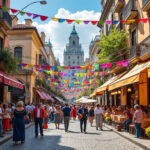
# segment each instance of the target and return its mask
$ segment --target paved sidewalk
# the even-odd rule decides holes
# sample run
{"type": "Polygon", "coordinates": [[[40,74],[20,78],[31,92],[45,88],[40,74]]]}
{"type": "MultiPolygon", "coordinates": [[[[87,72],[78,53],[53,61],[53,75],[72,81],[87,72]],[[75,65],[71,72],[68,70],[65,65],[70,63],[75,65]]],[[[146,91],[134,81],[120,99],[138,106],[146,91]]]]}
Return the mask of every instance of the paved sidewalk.
{"type": "Polygon", "coordinates": [[[80,130],[80,125],[79,121],[71,121],[69,129],[69,133],[65,133],[64,129],[64,125],[62,123],[59,130],[55,128],[54,123],[49,124],[49,128],[46,130],[44,130],[44,137],[38,136],[38,138],[34,137],[35,133],[34,132],[34,126],[26,130],[26,140],[24,144],[20,144],[16,146],[12,144],[14,143],[10,140],[4,144],[0,146],[0,150],[143,150],[143,149],[115,133],[109,129],[108,129],[104,127],[104,131],[97,131],[95,127],[90,127],[89,122],[88,125],[87,130],[87,134],[81,133],[80,130]]]}
{"type": "Polygon", "coordinates": [[[125,138],[131,142],[139,146],[145,150],[150,150],[150,139],[145,139],[147,138],[143,139],[145,138],[141,139],[135,138],[135,135],[131,134],[129,134],[129,133],[124,131],[120,132],[115,129],[116,128],[111,125],[104,124],[104,128],[105,127],[109,129],[111,129],[116,133],[121,136],[125,138]]]}
{"type": "MultiPolygon", "coordinates": [[[[13,136],[13,131],[8,131],[8,133],[7,131],[5,135],[4,133],[4,137],[1,137],[0,140],[0,145],[4,144],[6,142],[12,138],[13,136]]],[[[26,124],[25,128],[27,129],[28,128],[32,126],[33,125],[33,121],[32,123],[26,124]]]]}

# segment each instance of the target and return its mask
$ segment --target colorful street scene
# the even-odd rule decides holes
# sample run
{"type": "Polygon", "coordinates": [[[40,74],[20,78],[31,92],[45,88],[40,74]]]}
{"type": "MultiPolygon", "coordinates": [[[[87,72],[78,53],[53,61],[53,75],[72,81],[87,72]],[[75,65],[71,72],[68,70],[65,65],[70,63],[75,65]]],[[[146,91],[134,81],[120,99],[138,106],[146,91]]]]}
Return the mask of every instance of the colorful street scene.
{"type": "Polygon", "coordinates": [[[0,150],[150,150],[150,44],[150,0],[56,0],[0,0],[0,150]]]}

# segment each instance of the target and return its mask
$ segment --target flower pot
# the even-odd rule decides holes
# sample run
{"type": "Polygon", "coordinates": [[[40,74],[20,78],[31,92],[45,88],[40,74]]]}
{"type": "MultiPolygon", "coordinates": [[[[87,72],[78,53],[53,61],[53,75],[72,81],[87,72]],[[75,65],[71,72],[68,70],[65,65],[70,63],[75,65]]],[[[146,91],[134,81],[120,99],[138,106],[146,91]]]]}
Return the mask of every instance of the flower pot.
{"type": "Polygon", "coordinates": [[[117,125],[116,127],[117,131],[121,132],[122,128],[122,126],[121,125],[117,125]]]}

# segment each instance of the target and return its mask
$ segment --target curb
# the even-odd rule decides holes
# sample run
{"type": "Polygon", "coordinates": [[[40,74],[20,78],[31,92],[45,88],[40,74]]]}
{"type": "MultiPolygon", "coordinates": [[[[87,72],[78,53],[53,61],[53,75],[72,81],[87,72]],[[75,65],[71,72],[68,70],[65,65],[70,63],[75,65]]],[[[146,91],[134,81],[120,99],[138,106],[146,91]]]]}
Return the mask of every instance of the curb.
{"type": "Polygon", "coordinates": [[[121,133],[113,129],[107,125],[105,124],[104,128],[105,127],[108,129],[110,129],[117,134],[122,137],[126,139],[136,145],[144,149],[145,150],[150,150],[150,148],[132,139],[127,137],[127,136],[122,135],[121,133]]]}
{"type": "MultiPolygon", "coordinates": [[[[12,134],[6,138],[3,139],[5,140],[0,141],[0,145],[1,145],[5,143],[14,137],[13,136],[12,134]]],[[[34,123],[33,122],[31,123],[30,124],[26,125],[25,129],[27,129],[31,127],[34,123]]]]}

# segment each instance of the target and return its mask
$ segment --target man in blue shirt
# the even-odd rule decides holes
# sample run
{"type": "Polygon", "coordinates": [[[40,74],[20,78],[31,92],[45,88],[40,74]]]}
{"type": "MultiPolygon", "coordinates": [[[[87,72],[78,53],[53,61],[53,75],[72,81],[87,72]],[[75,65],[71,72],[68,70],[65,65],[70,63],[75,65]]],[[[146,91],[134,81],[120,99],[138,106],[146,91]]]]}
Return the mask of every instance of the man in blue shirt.
{"type": "Polygon", "coordinates": [[[65,106],[65,107],[62,108],[64,120],[65,132],[68,132],[69,124],[71,112],[71,107],[70,109],[67,103],[65,106]]]}
{"type": "Polygon", "coordinates": [[[82,133],[83,131],[83,123],[84,125],[84,133],[86,134],[87,118],[88,114],[88,109],[84,106],[86,105],[82,105],[82,106],[78,111],[78,116],[82,116],[82,118],[80,120],[80,127],[82,133]]]}

